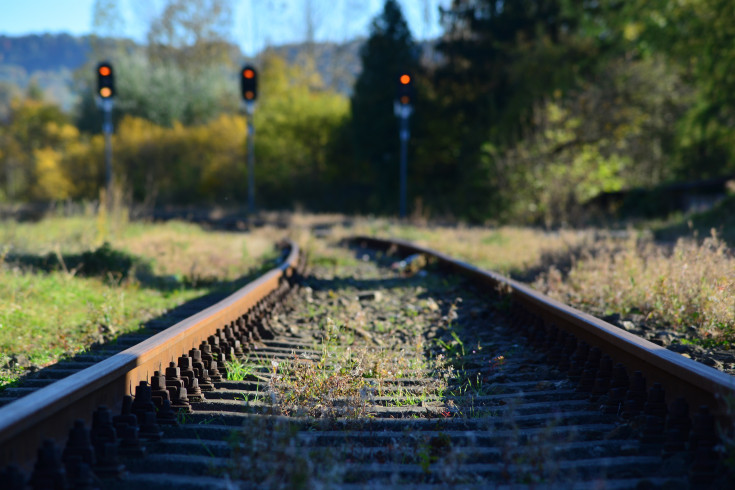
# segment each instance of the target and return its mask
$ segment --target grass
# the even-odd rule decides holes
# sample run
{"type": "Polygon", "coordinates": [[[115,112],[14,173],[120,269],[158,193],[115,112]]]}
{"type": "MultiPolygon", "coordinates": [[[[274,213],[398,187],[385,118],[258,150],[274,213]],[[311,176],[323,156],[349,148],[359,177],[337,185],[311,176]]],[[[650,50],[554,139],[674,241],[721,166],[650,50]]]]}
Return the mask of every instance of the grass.
{"type": "Polygon", "coordinates": [[[33,364],[42,366],[67,353],[79,351],[103,337],[137,329],[144,320],[161,314],[174,304],[202,294],[205,290],[193,289],[171,293],[145,289],[132,282],[121,284],[109,284],[102,279],[74,277],[64,273],[37,273],[23,271],[17,268],[0,268],[0,297],[4,298],[0,310],[0,351],[4,357],[23,355],[33,364]]]}
{"type": "MultiPolygon", "coordinates": [[[[301,317],[316,329],[322,342],[314,345],[315,350],[321,350],[318,359],[293,358],[277,363],[269,388],[275,395],[280,414],[333,418],[338,417],[357,418],[365,416],[374,396],[383,396],[384,392],[396,393],[384,387],[386,381],[407,378],[424,378],[426,370],[443,370],[441,359],[427,358],[425,341],[420,326],[415,323],[419,310],[402,305],[388,307],[384,313],[389,318],[386,322],[368,321],[360,305],[344,299],[355,296],[357,292],[333,291],[325,291],[326,300],[315,304],[306,304],[301,317]],[[395,332],[401,332],[402,341],[395,332]]],[[[346,249],[332,249],[325,251],[321,244],[312,242],[308,245],[317,263],[338,275],[341,267],[353,267],[357,263],[346,249]]],[[[406,405],[418,404],[446,384],[443,379],[422,387],[422,393],[400,392],[395,399],[406,405]]],[[[432,309],[427,300],[416,303],[424,312],[438,318],[441,314],[434,301],[432,309]]],[[[348,269],[345,273],[348,278],[353,272],[348,269]]]]}
{"type": "Polygon", "coordinates": [[[546,254],[573,250],[594,234],[590,231],[581,231],[565,230],[549,232],[538,229],[507,226],[496,228],[457,226],[440,226],[420,227],[409,224],[398,225],[380,219],[366,222],[357,222],[352,233],[360,233],[401,238],[436,249],[481,267],[508,274],[522,272],[537,265],[546,254]]]}
{"type": "Polygon", "coordinates": [[[231,361],[225,361],[225,367],[227,371],[227,379],[231,381],[243,381],[252,379],[255,368],[255,366],[246,362],[248,361],[242,361],[238,359],[235,359],[231,361]]]}
{"type": "Polygon", "coordinates": [[[735,197],[731,196],[710,211],[681,218],[678,222],[650,223],[653,232],[630,230],[620,233],[612,233],[602,230],[568,230],[550,231],[511,227],[487,228],[459,226],[422,226],[392,223],[386,220],[357,221],[353,230],[334,230],[336,235],[362,233],[408,239],[467,261],[475,265],[505,274],[527,283],[559,300],[597,316],[634,316],[654,328],[679,330],[693,328],[698,336],[693,342],[706,346],[732,347],[735,343],[735,257],[732,250],[735,197]],[[719,234],[709,229],[722,229],[723,236],[719,234]]]}
{"type": "Polygon", "coordinates": [[[15,384],[28,367],[42,367],[87,348],[96,342],[107,341],[123,333],[137,330],[147,321],[182,303],[217,290],[232,288],[234,280],[273,256],[272,248],[280,233],[268,228],[252,233],[229,233],[208,231],[196,225],[178,222],[155,224],[142,222],[132,223],[115,214],[88,212],[80,216],[52,215],[38,222],[17,222],[10,220],[0,222],[0,320],[0,390],[15,384]]]}
{"type": "Polygon", "coordinates": [[[659,246],[649,238],[608,239],[600,241],[581,255],[566,274],[552,267],[538,278],[534,285],[551,296],[601,316],[613,314],[640,316],[649,324],[681,331],[691,327],[696,328],[702,341],[735,342],[735,257],[726,244],[714,234],[700,242],[690,239],[679,239],[673,247],[659,246]]]}
{"type": "MultiPolygon", "coordinates": [[[[79,216],[52,215],[36,223],[8,221],[0,222],[0,374],[0,388],[14,382],[23,372],[18,363],[20,357],[39,367],[97,342],[139,328],[143,322],[243,274],[265,257],[283,233],[269,227],[252,233],[231,233],[207,231],[198,226],[180,222],[157,224],[130,221],[118,212],[98,213],[91,207],[79,216]],[[88,268],[96,260],[99,266],[88,268]]],[[[635,315],[650,325],[677,330],[694,327],[701,337],[690,341],[709,347],[730,347],[735,340],[735,260],[725,241],[719,237],[680,239],[674,243],[661,245],[648,235],[630,231],[627,237],[617,239],[599,231],[546,231],[513,227],[487,228],[460,226],[444,227],[397,224],[384,219],[355,219],[351,228],[336,224],[329,234],[335,239],[359,233],[395,236],[410,239],[479,265],[526,281],[554,297],[596,315],[635,315]]],[[[348,251],[323,253],[327,242],[310,236],[309,227],[326,221],[344,222],[340,216],[294,215],[289,235],[297,239],[318,263],[331,269],[335,276],[344,275],[358,260],[348,251]]],[[[391,359],[386,349],[375,349],[363,377],[404,376],[413,369],[400,359],[391,359]]],[[[412,333],[416,310],[407,308],[369,327],[376,336],[412,333]]],[[[731,198],[711,212],[689,218],[695,231],[706,225],[731,224],[731,198]]],[[[669,239],[690,231],[672,225],[657,228],[658,237],[669,239]]],[[[309,321],[323,319],[331,313],[320,306],[313,306],[309,321]]],[[[456,342],[446,347],[460,349],[456,342]]]]}

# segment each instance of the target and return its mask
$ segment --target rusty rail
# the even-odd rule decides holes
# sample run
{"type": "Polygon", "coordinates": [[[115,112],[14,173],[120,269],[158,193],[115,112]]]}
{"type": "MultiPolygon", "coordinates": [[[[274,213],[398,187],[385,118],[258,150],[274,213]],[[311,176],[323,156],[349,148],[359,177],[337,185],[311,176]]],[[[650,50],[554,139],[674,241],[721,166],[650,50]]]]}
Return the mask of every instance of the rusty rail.
{"type": "Polygon", "coordinates": [[[149,381],[155,370],[160,370],[183,353],[197,346],[215,332],[244,314],[277,288],[282,280],[292,275],[299,259],[299,248],[294,242],[287,242],[290,251],[285,260],[256,280],[251,282],[220,302],[178,323],[146,340],[95,365],[61,380],[0,408],[0,469],[12,463],[28,469],[44,439],[54,439],[58,443],[65,440],[74,421],[81,418],[89,422],[95,409],[100,405],[118,409],[125,395],[131,394],[140,381],[149,381]]]}
{"type": "Polygon", "coordinates": [[[391,249],[404,254],[421,254],[436,259],[440,265],[475,280],[481,284],[508,292],[511,296],[513,303],[530,311],[547,326],[553,325],[574,335],[579,339],[599,348],[616,362],[622,363],[631,371],[640,370],[645,376],[649,385],[656,382],[661,383],[669,400],[682,396],[692,408],[707,405],[711,413],[722,422],[728,421],[732,415],[727,412],[726,400],[735,400],[735,377],[726,374],[682,356],[663,347],[643,339],[604,321],[548,297],[523,284],[496,273],[484,270],[431,249],[402,240],[359,236],[352,239],[353,243],[366,245],[374,248],[391,249]]]}

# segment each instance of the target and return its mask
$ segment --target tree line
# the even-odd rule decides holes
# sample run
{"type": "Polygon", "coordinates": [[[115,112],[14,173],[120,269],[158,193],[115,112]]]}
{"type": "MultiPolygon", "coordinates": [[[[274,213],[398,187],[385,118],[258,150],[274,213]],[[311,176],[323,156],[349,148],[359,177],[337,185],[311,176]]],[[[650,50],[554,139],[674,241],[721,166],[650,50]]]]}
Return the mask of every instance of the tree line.
{"type": "MultiPolygon", "coordinates": [[[[269,49],[258,57],[261,91],[255,115],[257,196],[260,207],[393,214],[398,212],[398,123],[392,111],[398,73],[408,71],[414,76],[416,93],[409,151],[409,206],[414,214],[471,220],[555,225],[584,220],[586,203],[601,193],[735,173],[735,82],[730,69],[735,57],[735,7],[728,0],[596,0],[518,0],[513,2],[455,0],[440,12],[444,34],[434,43],[416,43],[396,0],[387,0],[360,52],[362,67],[349,97],[329,87],[317,71],[313,49],[291,64],[269,49]]],[[[221,0],[170,0],[150,27],[147,47],[102,39],[93,45],[89,63],[76,76],[83,95],[76,112],[70,115],[43,101],[33,86],[25,96],[14,100],[0,130],[0,201],[94,199],[104,179],[101,119],[93,97],[92,65],[104,58],[115,61],[118,89],[113,148],[116,177],[135,202],[157,204],[238,204],[246,202],[245,120],[239,109],[236,75],[240,56],[227,40],[228,2],[221,0]]],[[[114,0],[98,0],[96,23],[114,22],[114,0]]]]}

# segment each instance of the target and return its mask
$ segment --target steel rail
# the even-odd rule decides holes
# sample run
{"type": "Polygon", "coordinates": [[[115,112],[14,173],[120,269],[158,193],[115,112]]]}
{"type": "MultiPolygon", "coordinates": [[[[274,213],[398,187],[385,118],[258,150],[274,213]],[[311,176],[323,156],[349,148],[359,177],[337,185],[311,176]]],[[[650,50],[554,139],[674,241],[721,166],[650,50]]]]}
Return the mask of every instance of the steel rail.
{"type": "Polygon", "coordinates": [[[216,331],[241,316],[279,286],[282,279],[291,276],[296,268],[300,253],[297,245],[289,240],[290,253],[280,264],[218,303],[119,353],[95,365],[69,376],[0,408],[0,469],[11,463],[28,469],[44,439],[52,438],[59,444],[65,440],[75,419],[84,419],[89,423],[97,406],[104,405],[112,409],[120,407],[123,396],[132,393],[140,381],[149,381],[155,370],[160,370],[188,350],[196,347],[216,331]]]}
{"type": "Polygon", "coordinates": [[[444,267],[471,278],[484,285],[509,293],[513,301],[543,319],[545,326],[553,325],[570,333],[591,346],[597,346],[614,360],[626,366],[630,372],[640,370],[646,378],[648,385],[658,381],[664,387],[668,401],[682,396],[693,409],[706,404],[714,416],[722,423],[731,422],[727,407],[727,400],[735,400],[735,377],[680,355],[630,333],[611,324],[553,299],[517,281],[505,277],[497,273],[485,270],[426,247],[403,240],[358,236],[352,239],[352,243],[363,244],[376,248],[392,249],[405,254],[421,254],[435,259],[444,267]]]}

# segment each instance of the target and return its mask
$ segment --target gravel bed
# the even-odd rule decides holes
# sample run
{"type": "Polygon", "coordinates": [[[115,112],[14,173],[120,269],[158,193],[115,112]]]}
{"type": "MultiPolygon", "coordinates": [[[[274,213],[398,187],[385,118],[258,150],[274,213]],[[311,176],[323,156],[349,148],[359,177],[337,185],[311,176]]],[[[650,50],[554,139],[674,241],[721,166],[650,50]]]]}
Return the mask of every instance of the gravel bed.
{"type": "Polygon", "coordinates": [[[684,332],[671,330],[648,324],[643,316],[622,317],[617,314],[600,317],[604,320],[620,328],[681,355],[731,375],[735,375],[735,351],[715,348],[706,348],[695,343],[701,338],[701,333],[695,327],[690,327],[684,332]]]}

